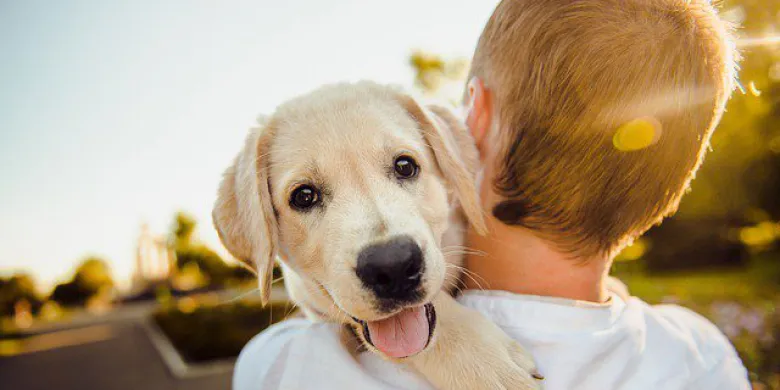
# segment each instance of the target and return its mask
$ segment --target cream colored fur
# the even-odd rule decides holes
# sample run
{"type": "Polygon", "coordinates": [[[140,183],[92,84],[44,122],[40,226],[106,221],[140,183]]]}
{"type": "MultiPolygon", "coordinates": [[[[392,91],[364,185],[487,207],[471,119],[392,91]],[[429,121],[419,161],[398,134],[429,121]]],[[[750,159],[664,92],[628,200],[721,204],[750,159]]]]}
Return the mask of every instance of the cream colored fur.
{"type": "MultiPolygon", "coordinates": [[[[423,352],[400,360],[414,368],[440,389],[531,389],[539,386],[530,374],[536,370],[530,357],[495,325],[477,313],[460,305],[449,295],[458,281],[466,220],[482,233],[486,228],[474,185],[478,154],[465,127],[443,107],[422,107],[411,97],[395,89],[367,82],[327,86],[281,105],[274,114],[250,132],[245,145],[223,177],[213,215],[215,225],[228,251],[257,270],[263,302],[267,302],[274,258],[282,264],[287,290],[297,305],[312,319],[355,325],[351,316],[371,322],[386,317],[377,307],[376,299],[361,283],[354,272],[358,252],[367,245],[398,235],[412,236],[424,250],[425,272],[422,281],[426,294],[424,302],[433,302],[438,319],[432,341],[423,352]],[[323,207],[301,213],[288,204],[292,191],[302,183],[313,183],[322,188],[323,207]],[[413,183],[402,184],[392,179],[392,162],[399,153],[412,156],[420,166],[420,173],[413,183]]],[[[366,342],[366,347],[381,355],[366,342]]]]}

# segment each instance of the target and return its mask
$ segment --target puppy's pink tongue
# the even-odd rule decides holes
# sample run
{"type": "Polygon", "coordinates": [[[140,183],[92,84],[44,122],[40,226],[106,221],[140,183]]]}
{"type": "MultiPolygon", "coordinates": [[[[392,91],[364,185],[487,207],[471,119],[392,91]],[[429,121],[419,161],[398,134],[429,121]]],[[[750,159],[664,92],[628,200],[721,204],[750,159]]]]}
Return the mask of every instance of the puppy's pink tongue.
{"type": "Polygon", "coordinates": [[[375,347],[387,355],[394,358],[400,358],[413,355],[423,350],[427,343],[429,335],[429,326],[424,307],[420,306],[414,308],[406,309],[399,313],[391,317],[378,321],[369,322],[367,323],[372,343],[375,347]]]}

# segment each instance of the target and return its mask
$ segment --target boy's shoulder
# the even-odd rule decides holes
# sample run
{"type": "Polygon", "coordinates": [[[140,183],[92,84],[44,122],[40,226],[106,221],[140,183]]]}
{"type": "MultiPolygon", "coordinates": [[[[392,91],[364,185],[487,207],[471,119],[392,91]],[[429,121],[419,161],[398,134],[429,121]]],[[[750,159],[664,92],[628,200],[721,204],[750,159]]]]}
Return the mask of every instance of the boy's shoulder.
{"type": "Polygon", "coordinates": [[[725,389],[745,389],[749,388],[747,371],[733,346],[726,336],[711,322],[701,315],[685,307],[670,304],[650,305],[632,296],[628,304],[640,305],[644,314],[644,321],[646,325],[646,344],[655,346],[666,359],[679,360],[680,370],[687,370],[692,388],[725,389]]]}
{"type": "Polygon", "coordinates": [[[694,311],[682,306],[670,304],[661,304],[659,305],[648,306],[649,311],[659,318],[665,320],[667,326],[675,333],[681,337],[683,337],[704,355],[711,357],[709,360],[715,360],[719,356],[736,356],[737,354],[727,337],[711,322],[708,319],[694,311]]]}
{"type": "Polygon", "coordinates": [[[703,368],[717,365],[719,361],[730,358],[736,358],[741,365],[736,351],[725,335],[708,319],[692,310],[679,305],[669,304],[650,305],[637,297],[631,296],[627,287],[623,282],[613,277],[608,277],[607,286],[610,292],[631,306],[638,307],[645,317],[644,322],[648,324],[655,324],[656,331],[651,331],[648,337],[656,337],[655,332],[662,333],[664,338],[678,339],[690,352],[704,357],[700,360],[703,368]]]}

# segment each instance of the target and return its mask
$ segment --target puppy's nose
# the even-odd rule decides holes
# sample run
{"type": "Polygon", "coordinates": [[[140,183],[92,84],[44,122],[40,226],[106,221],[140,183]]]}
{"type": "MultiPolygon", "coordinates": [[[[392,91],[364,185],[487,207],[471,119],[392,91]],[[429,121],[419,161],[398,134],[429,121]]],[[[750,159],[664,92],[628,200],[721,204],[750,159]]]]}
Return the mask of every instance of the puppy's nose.
{"type": "Polygon", "coordinates": [[[401,236],[384,243],[370,245],[362,250],[358,255],[356,273],[365,286],[372,290],[378,298],[402,301],[410,301],[421,295],[419,291],[424,266],[422,250],[411,237],[401,236]]]}

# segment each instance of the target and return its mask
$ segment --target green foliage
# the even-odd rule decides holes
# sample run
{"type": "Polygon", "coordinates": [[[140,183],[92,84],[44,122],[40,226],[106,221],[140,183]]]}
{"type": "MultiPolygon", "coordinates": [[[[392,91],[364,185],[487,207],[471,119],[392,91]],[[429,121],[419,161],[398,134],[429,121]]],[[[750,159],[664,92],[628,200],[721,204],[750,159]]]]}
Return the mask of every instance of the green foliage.
{"type": "Polygon", "coordinates": [[[106,261],[97,257],[88,257],[79,265],[70,281],[57,285],[51,294],[49,299],[63,306],[69,307],[82,306],[86,305],[90,299],[101,294],[108,295],[108,293],[114,286],[114,282],[109,268],[106,261]]]}
{"type": "Polygon", "coordinates": [[[196,265],[202,273],[206,275],[211,285],[223,285],[234,275],[233,267],[224,262],[220,256],[210,249],[202,245],[191,245],[191,246],[180,248],[176,250],[177,266],[180,270],[184,269],[189,265],[196,265]]]}
{"type": "Polygon", "coordinates": [[[58,284],[54,289],[49,297],[50,300],[64,307],[85,307],[87,300],[95,293],[86,289],[82,286],[72,281],[66,283],[58,284]]]}
{"type": "Polygon", "coordinates": [[[462,58],[445,59],[438,55],[433,54],[420,51],[415,51],[410,55],[409,63],[415,72],[414,84],[424,93],[428,95],[433,95],[448,100],[454,104],[461,100],[463,89],[469,66],[469,62],[462,58]]]}
{"type": "MultiPolygon", "coordinates": [[[[775,44],[742,48],[743,59],[740,63],[739,75],[742,91],[736,92],[727,106],[727,111],[711,140],[712,149],[692,186],[692,192],[684,198],[680,213],[682,217],[712,215],[744,215],[754,209],[769,211],[768,217],[780,220],[780,146],[780,100],[780,48],[775,44]]],[[[747,38],[758,38],[766,36],[778,22],[775,18],[780,10],[780,3],[751,0],[732,0],[724,2],[725,15],[741,25],[737,36],[747,38]]]]}
{"type": "Polygon", "coordinates": [[[171,234],[174,244],[176,259],[176,272],[180,277],[187,273],[192,274],[195,267],[204,276],[209,286],[216,287],[223,287],[253,279],[254,275],[243,267],[239,265],[231,265],[224,261],[216,252],[199,242],[195,236],[195,231],[197,227],[197,220],[186,212],[178,212],[174,217],[171,234]]]}
{"type": "Polygon", "coordinates": [[[174,217],[174,221],[172,227],[172,234],[174,241],[176,247],[187,247],[192,243],[193,237],[197,223],[196,219],[186,212],[180,211],[174,217]]]}
{"type": "Polygon", "coordinates": [[[31,310],[35,313],[40,309],[42,302],[37,292],[34,281],[30,275],[23,273],[19,273],[7,278],[0,278],[0,317],[11,316],[15,313],[15,308],[18,303],[24,301],[30,304],[31,310]]]}
{"type": "Polygon", "coordinates": [[[96,292],[105,287],[114,287],[114,282],[112,278],[110,269],[105,261],[96,257],[89,257],[83,261],[76,271],[73,279],[76,283],[81,285],[87,290],[96,292]]]}
{"type": "Polygon", "coordinates": [[[178,304],[159,309],[154,315],[154,320],[187,360],[194,362],[236,357],[247,342],[265,328],[285,318],[293,312],[294,308],[288,304],[277,303],[262,307],[259,302],[244,301],[228,304],[200,304],[195,301],[180,300],[178,304]]]}

